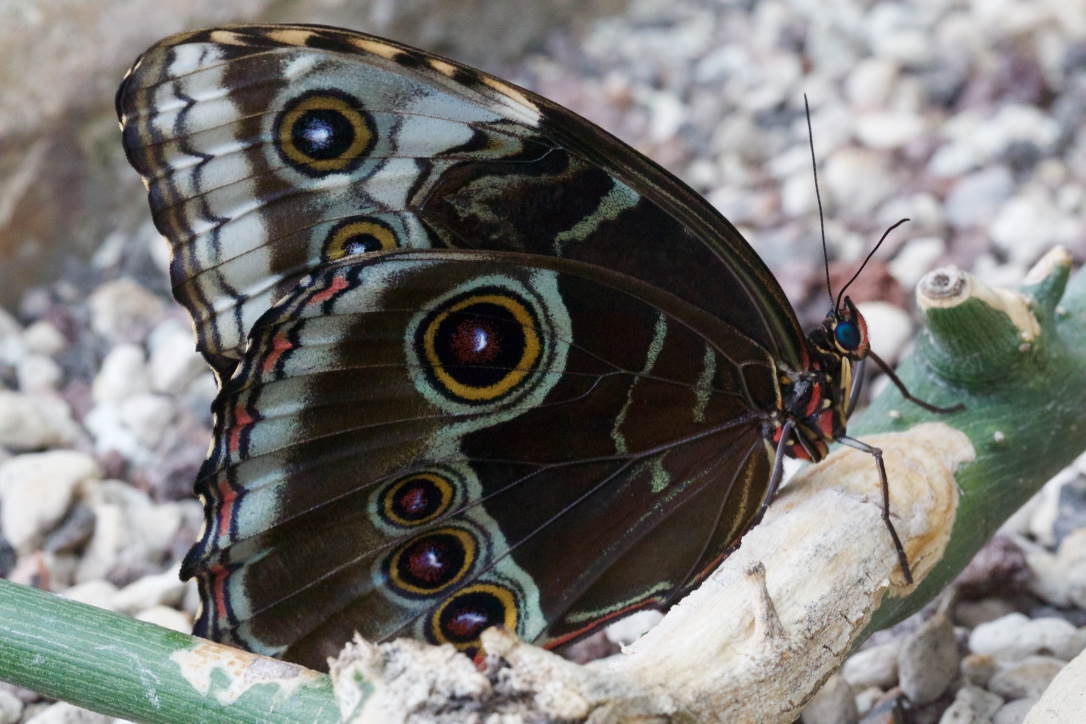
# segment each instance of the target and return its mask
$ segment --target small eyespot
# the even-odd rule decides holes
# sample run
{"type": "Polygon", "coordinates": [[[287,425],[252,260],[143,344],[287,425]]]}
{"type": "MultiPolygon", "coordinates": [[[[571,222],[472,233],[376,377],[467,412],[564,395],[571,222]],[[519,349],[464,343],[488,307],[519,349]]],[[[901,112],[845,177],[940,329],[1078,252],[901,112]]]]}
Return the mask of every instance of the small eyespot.
{"type": "Polygon", "coordinates": [[[401,528],[414,528],[431,522],[448,510],[454,497],[454,482],[435,472],[428,472],[415,473],[395,481],[380,494],[379,510],[382,519],[386,522],[401,528]]]}
{"type": "Polygon", "coordinates": [[[853,351],[859,348],[862,342],[862,336],[859,325],[855,322],[850,320],[845,320],[839,322],[834,328],[834,336],[837,343],[842,349],[849,351],[853,351]]]}
{"type": "Polygon", "coordinates": [[[373,120],[358,100],[347,94],[331,90],[316,90],[294,99],[277,117],[273,131],[275,145],[280,155],[289,166],[311,177],[323,177],[331,174],[351,172],[363,161],[376,142],[376,128],[373,120]]]}
{"type": "Polygon", "coordinates": [[[478,651],[480,634],[488,627],[500,625],[515,633],[518,619],[515,593],[503,586],[487,583],[467,586],[445,600],[433,614],[427,632],[427,637],[435,644],[450,643],[471,655],[478,651]]]}
{"type": "Polygon", "coordinates": [[[338,223],[330,229],[327,235],[322,254],[326,261],[334,261],[349,256],[371,252],[395,249],[399,246],[395,231],[382,221],[368,217],[352,217],[338,223]]]}
{"type": "Polygon", "coordinates": [[[389,558],[387,571],[391,585],[401,592],[418,596],[431,596],[460,581],[473,566],[478,548],[477,542],[468,531],[450,527],[426,533],[408,542],[396,550],[389,558]]]}

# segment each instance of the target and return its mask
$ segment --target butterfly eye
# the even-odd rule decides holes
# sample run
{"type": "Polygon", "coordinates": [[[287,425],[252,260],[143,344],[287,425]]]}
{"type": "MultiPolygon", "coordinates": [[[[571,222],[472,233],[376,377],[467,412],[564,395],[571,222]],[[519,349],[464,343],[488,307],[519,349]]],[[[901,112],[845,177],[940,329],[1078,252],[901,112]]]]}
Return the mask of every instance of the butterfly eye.
{"type": "Polygon", "coordinates": [[[849,320],[842,320],[834,327],[834,335],[836,343],[843,349],[849,351],[853,351],[859,348],[862,342],[862,337],[859,325],[855,321],[849,320]]]}

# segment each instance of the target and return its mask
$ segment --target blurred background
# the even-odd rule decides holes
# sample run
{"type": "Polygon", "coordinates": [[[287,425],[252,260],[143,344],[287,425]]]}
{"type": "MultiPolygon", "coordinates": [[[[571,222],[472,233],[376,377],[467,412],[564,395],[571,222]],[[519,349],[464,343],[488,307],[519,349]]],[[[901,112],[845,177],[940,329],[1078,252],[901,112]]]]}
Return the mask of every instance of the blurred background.
{"type": "MultiPolygon", "coordinates": [[[[322,0],[125,0],[0,0],[0,576],[187,631],[197,604],[194,588],[177,581],[177,563],[196,537],[203,517],[191,487],[209,441],[214,380],[194,351],[189,320],[169,296],[167,247],[152,226],[143,186],[124,158],[112,99],[126,69],[146,47],[171,33],[231,22],[307,22],[342,26],[392,38],[478,67],[545,95],[594,121],[682,177],[734,222],[773,270],[806,324],[818,322],[828,310],[803,96],[810,98],[832,277],[839,288],[889,225],[907,216],[850,292],[863,306],[876,352],[894,361],[913,336],[912,289],[924,272],[953,263],[992,284],[1013,286],[1047,249],[1062,243],[1080,264],[1086,256],[1086,0],[322,0]]],[[[1086,646],[1086,605],[1037,583],[1025,560],[1051,552],[1086,521],[1086,461],[1021,514],[1014,535],[989,549],[972,595],[981,602],[956,609],[955,625],[973,627],[1015,613],[1058,618],[1072,628],[1064,659],[1086,646]]],[[[882,679],[874,659],[852,667],[848,685],[863,709],[896,685],[899,639],[874,643],[895,662],[882,679]]],[[[29,692],[0,684],[0,722],[28,720],[50,706],[29,692]]],[[[947,682],[938,690],[911,721],[938,721],[958,691],[947,682]]],[[[1030,700],[1032,689],[999,693],[996,708],[1030,700]]],[[[616,651],[612,640],[599,640],[598,654],[616,651]]],[[[1070,576],[1050,565],[1050,583],[1070,576]]]]}

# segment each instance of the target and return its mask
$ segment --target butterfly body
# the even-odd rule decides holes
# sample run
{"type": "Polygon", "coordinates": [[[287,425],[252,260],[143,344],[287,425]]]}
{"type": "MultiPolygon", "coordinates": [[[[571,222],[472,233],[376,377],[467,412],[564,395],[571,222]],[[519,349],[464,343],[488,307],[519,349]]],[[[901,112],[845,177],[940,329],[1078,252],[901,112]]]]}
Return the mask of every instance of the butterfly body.
{"type": "Polygon", "coordinates": [[[856,366],[868,351],[862,318],[847,299],[808,339],[775,279],[734,227],[681,182],[603,131],[536,95],[442,58],[362,34],[310,26],[247,26],[194,32],[164,40],[139,59],[117,94],[126,150],[147,183],[156,225],[171,240],[173,293],[194,317],[198,347],[221,378],[212,448],[197,481],[208,521],[182,572],[198,579],[204,603],[196,633],[320,667],[356,629],[373,640],[409,635],[474,651],[482,628],[502,623],[526,639],[557,645],[635,609],[670,604],[712,570],[758,516],[786,454],[818,461],[844,432],[856,366]]]}

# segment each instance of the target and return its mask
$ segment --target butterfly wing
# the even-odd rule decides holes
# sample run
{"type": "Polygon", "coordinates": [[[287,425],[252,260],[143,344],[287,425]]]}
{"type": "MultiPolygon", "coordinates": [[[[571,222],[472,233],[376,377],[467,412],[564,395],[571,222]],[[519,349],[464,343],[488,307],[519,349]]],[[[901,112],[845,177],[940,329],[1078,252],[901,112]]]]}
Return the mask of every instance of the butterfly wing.
{"type": "Polygon", "coordinates": [[[205,602],[196,633],[321,668],[355,629],[378,641],[406,634],[471,650],[484,627],[502,622],[527,640],[556,644],[630,610],[667,603],[735,544],[759,508],[774,453],[763,438],[761,409],[772,407],[777,393],[773,360],[763,349],[718,320],[669,294],[625,275],[581,262],[523,254],[403,250],[349,258],[321,268],[258,320],[240,366],[215,403],[215,442],[197,482],[210,523],[184,564],[183,574],[197,576],[205,602]]]}
{"type": "Polygon", "coordinates": [[[128,158],[145,179],[156,224],[171,243],[173,292],[195,319],[199,349],[223,377],[238,361],[249,327],[298,278],[320,264],[352,253],[400,247],[451,247],[529,252],[589,262],[641,278],[720,318],[794,369],[805,366],[802,331],[777,282],[739,233],[703,199],[676,178],[591,123],[534,94],[454,62],[371,36],[315,26],[243,26],[177,35],[154,46],[139,59],[118,91],[117,106],[128,158]]]}

